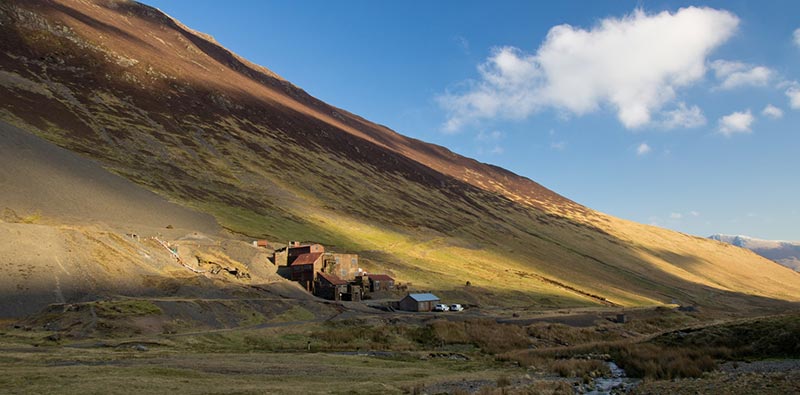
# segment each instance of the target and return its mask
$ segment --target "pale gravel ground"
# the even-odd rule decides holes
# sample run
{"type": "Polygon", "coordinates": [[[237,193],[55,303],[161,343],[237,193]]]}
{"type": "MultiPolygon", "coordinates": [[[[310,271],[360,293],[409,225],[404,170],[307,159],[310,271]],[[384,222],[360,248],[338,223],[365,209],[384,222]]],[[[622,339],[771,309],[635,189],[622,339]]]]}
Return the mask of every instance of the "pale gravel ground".
{"type": "Polygon", "coordinates": [[[190,232],[201,232],[214,235],[222,230],[211,215],[184,208],[124,178],[111,173],[99,164],[4,122],[0,121],[0,212],[6,209],[13,210],[18,216],[23,217],[38,213],[41,217],[40,223],[107,226],[126,232],[132,232],[144,235],[160,233],[164,234],[183,235],[190,232]],[[172,230],[166,228],[171,224],[172,230]]]}
{"type": "Polygon", "coordinates": [[[733,394],[738,395],[769,394],[800,394],[800,360],[794,359],[772,360],[749,362],[729,362],[722,364],[719,371],[710,373],[696,379],[682,379],[667,381],[645,382],[633,391],[637,394],[733,394]]]}
{"type": "Polygon", "coordinates": [[[720,366],[720,371],[727,373],[763,373],[796,372],[800,372],[800,359],[785,359],[783,360],[769,360],[749,362],[726,362],[720,366]]]}

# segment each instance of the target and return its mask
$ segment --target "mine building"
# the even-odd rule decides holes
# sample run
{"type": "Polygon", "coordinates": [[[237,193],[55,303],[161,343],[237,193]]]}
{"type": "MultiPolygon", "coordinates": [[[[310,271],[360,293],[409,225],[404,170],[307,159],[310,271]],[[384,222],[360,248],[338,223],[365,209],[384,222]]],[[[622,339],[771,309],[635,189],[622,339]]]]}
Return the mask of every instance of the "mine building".
{"type": "Polygon", "coordinates": [[[325,252],[323,258],[322,272],[333,274],[343,279],[350,281],[354,280],[359,271],[358,262],[358,255],[354,254],[347,254],[333,253],[325,252]]]}
{"type": "Polygon", "coordinates": [[[267,240],[257,240],[253,241],[253,246],[261,248],[268,248],[269,246],[269,241],[267,240]]]}
{"type": "Polygon", "coordinates": [[[290,280],[298,282],[308,291],[312,291],[316,273],[320,272],[323,268],[323,257],[324,253],[318,252],[313,253],[307,253],[294,257],[289,265],[290,271],[290,280]]]}
{"type": "Polygon", "coordinates": [[[350,282],[348,285],[347,292],[343,296],[343,300],[347,301],[351,301],[358,302],[362,300],[364,289],[362,286],[354,282],[350,282]]]}
{"type": "Polygon", "coordinates": [[[432,311],[435,305],[440,302],[440,298],[430,293],[409,293],[408,295],[399,301],[398,306],[401,310],[410,311],[423,312],[432,311]]]}
{"type": "Polygon", "coordinates": [[[303,254],[316,253],[325,253],[325,248],[321,244],[313,243],[303,243],[295,241],[291,241],[287,246],[274,251],[273,259],[273,263],[278,266],[287,266],[291,265],[293,261],[303,254]]]}
{"type": "Polygon", "coordinates": [[[313,243],[302,243],[292,241],[286,247],[275,250],[272,261],[275,265],[286,268],[285,276],[292,280],[297,282],[308,291],[318,296],[332,300],[347,300],[360,301],[364,292],[369,290],[369,284],[363,284],[355,280],[357,275],[363,273],[359,267],[358,255],[326,252],[324,245],[313,243]]]}
{"type": "Polygon", "coordinates": [[[395,280],[391,277],[384,274],[368,274],[367,276],[369,288],[370,292],[389,291],[394,290],[395,280]]]}
{"type": "Polygon", "coordinates": [[[343,299],[344,295],[348,293],[348,282],[332,274],[327,274],[322,272],[318,272],[314,284],[314,294],[325,299],[339,301],[343,299]]]}

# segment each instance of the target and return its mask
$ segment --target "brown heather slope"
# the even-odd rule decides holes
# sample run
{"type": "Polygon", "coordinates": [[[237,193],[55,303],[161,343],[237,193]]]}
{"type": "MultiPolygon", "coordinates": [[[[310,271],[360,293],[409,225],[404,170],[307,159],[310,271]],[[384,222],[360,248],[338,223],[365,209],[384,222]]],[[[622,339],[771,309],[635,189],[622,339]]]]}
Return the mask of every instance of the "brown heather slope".
{"type": "Polygon", "coordinates": [[[776,307],[800,300],[800,275],[754,254],[713,241],[617,219],[579,205],[526,178],[458,155],[444,148],[411,139],[318,100],[268,70],[239,58],[206,36],[193,31],[151,7],[128,1],[4,1],[0,6],[0,118],[101,163],[108,168],[160,194],[210,214],[231,231],[278,240],[311,239],[360,253],[368,269],[387,271],[418,288],[436,289],[452,296],[482,304],[556,306],[594,304],[636,305],[677,302],[733,309],[776,307]]]}

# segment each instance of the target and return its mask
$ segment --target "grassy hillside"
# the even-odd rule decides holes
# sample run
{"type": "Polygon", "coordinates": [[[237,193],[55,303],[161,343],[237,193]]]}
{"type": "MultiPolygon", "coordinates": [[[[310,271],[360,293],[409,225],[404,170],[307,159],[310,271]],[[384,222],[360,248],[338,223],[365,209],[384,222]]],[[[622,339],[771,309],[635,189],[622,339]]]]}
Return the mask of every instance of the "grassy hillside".
{"type": "Polygon", "coordinates": [[[280,240],[312,240],[360,254],[367,270],[389,272],[414,289],[434,289],[467,301],[508,306],[646,305],[671,302],[741,309],[769,307],[800,300],[800,275],[746,251],[704,239],[617,219],[585,208],[525,178],[404,136],[317,100],[263,67],[253,65],[153,8],[127,1],[13,1],[0,5],[0,118],[69,149],[102,162],[107,168],[170,199],[213,215],[226,229],[242,235],[280,240]]]}

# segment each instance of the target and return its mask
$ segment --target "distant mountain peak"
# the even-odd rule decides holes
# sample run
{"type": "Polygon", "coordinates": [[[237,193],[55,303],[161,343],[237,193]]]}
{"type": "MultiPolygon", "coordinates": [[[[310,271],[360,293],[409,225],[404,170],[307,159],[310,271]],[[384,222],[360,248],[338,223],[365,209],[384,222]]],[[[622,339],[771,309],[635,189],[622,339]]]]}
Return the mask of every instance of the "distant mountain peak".
{"type": "Polygon", "coordinates": [[[751,250],[757,254],[800,272],[800,241],[770,240],[760,239],[743,235],[714,234],[708,237],[708,238],[751,250]]]}

